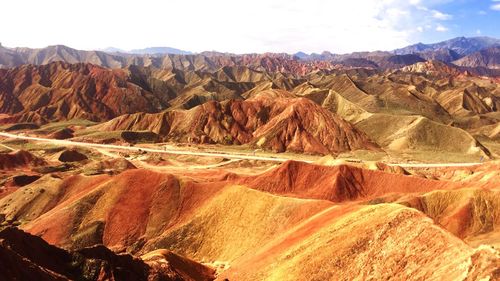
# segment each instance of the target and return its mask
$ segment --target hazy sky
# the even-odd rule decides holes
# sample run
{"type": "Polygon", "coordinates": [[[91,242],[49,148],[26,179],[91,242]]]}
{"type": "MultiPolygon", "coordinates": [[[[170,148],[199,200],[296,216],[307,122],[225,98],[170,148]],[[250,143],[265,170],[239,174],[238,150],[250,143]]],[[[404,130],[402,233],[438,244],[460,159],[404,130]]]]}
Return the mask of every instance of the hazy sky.
{"type": "Polygon", "coordinates": [[[211,50],[239,53],[258,52],[319,52],[326,50],[337,53],[367,50],[388,50],[419,42],[429,43],[458,36],[487,36],[500,37],[500,0],[404,0],[257,0],[249,1],[227,0],[172,0],[166,1],[140,0],[70,0],[3,0],[0,5],[0,41],[4,46],[44,47],[48,45],[62,44],[79,49],[98,49],[112,46],[123,49],[130,49],[157,46],[168,46],[196,52],[211,50]]]}

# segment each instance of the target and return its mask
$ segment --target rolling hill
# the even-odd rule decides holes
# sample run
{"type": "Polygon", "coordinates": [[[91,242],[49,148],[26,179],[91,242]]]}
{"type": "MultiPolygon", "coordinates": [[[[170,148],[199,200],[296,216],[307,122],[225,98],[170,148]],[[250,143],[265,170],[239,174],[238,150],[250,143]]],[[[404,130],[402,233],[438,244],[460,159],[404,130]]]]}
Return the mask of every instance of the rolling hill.
{"type": "MultiPolygon", "coordinates": [[[[468,191],[472,186],[464,182],[430,180],[414,176],[361,169],[345,165],[331,167],[294,162],[288,162],[266,172],[250,175],[221,174],[216,170],[193,174],[171,174],[132,168],[115,175],[67,175],[62,178],[48,176],[0,199],[4,222],[19,222],[21,228],[73,253],[88,254],[106,250],[101,244],[115,251],[126,251],[143,258],[144,262],[133,260],[143,267],[161,265],[161,254],[175,272],[210,276],[210,270],[184,258],[157,249],[166,248],[188,258],[218,268],[217,280],[231,279],[246,280],[294,280],[310,276],[324,280],[366,278],[383,278],[391,276],[400,279],[434,278],[452,280],[461,275],[471,279],[484,278],[497,278],[500,259],[498,252],[489,246],[472,247],[453,234],[471,241],[481,241],[486,234],[494,238],[496,225],[495,214],[499,205],[495,190],[468,191]],[[487,206],[492,209],[479,218],[474,212],[487,206]],[[470,202],[468,193],[480,195],[470,202]],[[160,264],[151,263],[150,257],[157,257],[160,264]],[[176,268],[180,261],[187,266],[176,268]],[[320,264],[324,270],[317,270],[320,264]],[[435,219],[438,224],[424,214],[435,219]]],[[[48,246],[38,238],[27,237],[24,244],[34,244],[24,260],[50,268],[56,264],[45,264],[35,259],[45,256],[48,246]],[[46,250],[38,250],[38,243],[46,250]]],[[[58,250],[65,256],[69,252],[58,250]]],[[[57,251],[50,245],[49,251],[57,251]]]]}

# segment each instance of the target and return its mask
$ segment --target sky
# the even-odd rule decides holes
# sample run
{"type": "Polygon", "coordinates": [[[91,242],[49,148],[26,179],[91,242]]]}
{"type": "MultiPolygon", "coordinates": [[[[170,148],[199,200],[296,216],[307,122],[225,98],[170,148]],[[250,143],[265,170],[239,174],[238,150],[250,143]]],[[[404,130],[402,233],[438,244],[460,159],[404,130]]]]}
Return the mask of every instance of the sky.
{"type": "Polygon", "coordinates": [[[390,50],[419,42],[432,43],[460,36],[487,36],[500,38],[500,0],[311,0],[256,0],[250,1],[228,0],[72,0],[3,0],[0,5],[0,43],[5,46],[38,48],[60,44],[79,49],[90,50],[114,47],[126,50],[149,47],[166,46],[195,52],[210,51],[241,53],[283,52],[292,53],[302,51],[306,53],[328,51],[335,53],[345,53],[359,51],[390,50]]]}

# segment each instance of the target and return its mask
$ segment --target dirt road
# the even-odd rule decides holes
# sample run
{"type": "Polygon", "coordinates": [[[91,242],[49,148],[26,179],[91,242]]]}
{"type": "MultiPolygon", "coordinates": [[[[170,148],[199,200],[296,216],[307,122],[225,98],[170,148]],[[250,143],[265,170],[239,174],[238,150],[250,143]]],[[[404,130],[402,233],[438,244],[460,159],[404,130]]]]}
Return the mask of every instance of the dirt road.
{"type": "MultiPolygon", "coordinates": [[[[60,140],[26,136],[0,132],[0,136],[8,138],[17,139],[29,140],[67,146],[73,146],[88,147],[98,149],[102,151],[104,149],[119,150],[134,151],[136,152],[143,151],[162,154],[185,155],[201,156],[206,157],[218,157],[239,160],[252,160],[276,162],[280,163],[290,160],[295,160],[292,158],[287,158],[280,155],[268,157],[253,155],[223,152],[203,152],[183,150],[167,149],[158,149],[117,145],[88,143],[65,140],[60,140]]],[[[479,162],[474,163],[386,163],[390,166],[399,166],[405,168],[429,168],[452,167],[469,167],[483,164],[479,162]]],[[[303,162],[312,163],[315,161],[304,161],[303,162]]],[[[359,163],[363,161],[355,161],[359,163]]]]}
{"type": "Polygon", "coordinates": [[[19,135],[1,132],[0,131],[0,136],[8,138],[17,139],[29,140],[67,146],[74,146],[87,147],[101,149],[124,150],[137,152],[142,151],[164,154],[187,155],[210,157],[218,157],[230,159],[249,160],[253,160],[277,162],[284,162],[291,159],[287,158],[271,157],[266,157],[233,153],[217,152],[213,153],[209,152],[202,152],[182,150],[164,149],[158,149],[117,145],[104,144],[100,144],[62,140],[51,139],[19,135]]]}

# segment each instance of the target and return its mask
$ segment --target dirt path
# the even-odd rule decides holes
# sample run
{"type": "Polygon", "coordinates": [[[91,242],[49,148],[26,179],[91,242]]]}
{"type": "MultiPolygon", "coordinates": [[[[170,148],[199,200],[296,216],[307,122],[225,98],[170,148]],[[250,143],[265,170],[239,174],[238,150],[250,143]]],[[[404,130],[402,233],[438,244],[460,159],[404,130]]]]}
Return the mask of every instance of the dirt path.
{"type": "Polygon", "coordinates": [[[7,149],[12,151],[16,151],[17,150],[13,148],[3,144],[0,144],[0,146],[1,146],[7,149]]]}
{"type": "MultiPolygon", "coordinates": [[[[188,155],[208,157],[218,157],[236,160],[254,160],[275,162],[279,162],[281,163],[290,160],[296,160],[291,157],[289,158],[285,158],[281,155],[274,157],[275,156],[266,157],[225,152],[221,151],[213,152],[199,152],[183,150],[177,150],[169,148],[164,150],[162,149],[158,149],[138,147],[133,147],[117,145],[101,144],[90,143],[65,140],[59,140],[18,135],[2,132],[0,132],[0,136],[8,138],[30,140],[68,146],[77,146],[94,148],[100,151],[101,153],[116,156],[109,152],[105,151],[105,149],[134,151],[136,152],[143,151],[162,154],[184,155],[188,155]]],[[[405,168],[429,168],[452,167],[468,167],[481,165],[483,163],[477,162],[473,163],[386,163],[390,166],[399,166],[405,168]]],[[[315,161],[304,161],[303,162],[312,163],[315,161]]]]}
{"type": "Polygon", "coordinates": [[[232,153],[218,152],[210,153],[212,152],[197,152],[182,150],[165,149],[167,150],[138,147],[133,147],[117,145],[101,144],[90,143],[65,140],[59,140],[35,137],[25,136],[1,132],[0,131],[0,136],[16,139],[20,139],[36,141],[67,146],[77,146],[94,148],[99,149],[125,150],[138,152],[141,151],[163,154],[188,155],[210,157],[218,157],[231,159],[248,160],[253,160],[277,162],[284,162],[292,158],[265,157],[232,153]]]}

